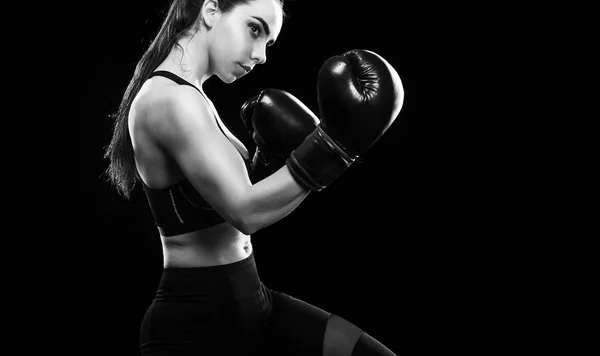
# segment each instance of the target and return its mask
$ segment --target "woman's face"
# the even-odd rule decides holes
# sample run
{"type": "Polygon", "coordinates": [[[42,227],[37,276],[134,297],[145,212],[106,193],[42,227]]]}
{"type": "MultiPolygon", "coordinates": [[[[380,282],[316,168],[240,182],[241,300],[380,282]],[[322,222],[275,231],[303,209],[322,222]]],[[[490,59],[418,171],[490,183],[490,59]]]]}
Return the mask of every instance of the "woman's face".
{"type": "Polygon", "coordinates": [[[226,83],[231,83],[247,73],[257,64],[263,64],[266,60],[266,47],[273,44],[281,31],[283,19],[282,7],[277,0],[253,0],[247,4],[238,6],[228,13],[221,15],[209,32],[209,46],[208,51],[211,71],[226,83]]]}

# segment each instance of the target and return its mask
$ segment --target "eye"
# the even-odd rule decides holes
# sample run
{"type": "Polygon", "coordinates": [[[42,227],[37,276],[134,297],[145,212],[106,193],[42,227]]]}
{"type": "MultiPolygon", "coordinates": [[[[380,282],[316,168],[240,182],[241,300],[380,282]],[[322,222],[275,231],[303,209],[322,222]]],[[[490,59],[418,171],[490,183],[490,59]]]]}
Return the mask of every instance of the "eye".
{"type": "Polygon", "coordinates": [[[261,31],[259,27],[254,25],[249,25],[251,31],[254,37],[258,37],[260,35],[260,31],[261,31]]]}

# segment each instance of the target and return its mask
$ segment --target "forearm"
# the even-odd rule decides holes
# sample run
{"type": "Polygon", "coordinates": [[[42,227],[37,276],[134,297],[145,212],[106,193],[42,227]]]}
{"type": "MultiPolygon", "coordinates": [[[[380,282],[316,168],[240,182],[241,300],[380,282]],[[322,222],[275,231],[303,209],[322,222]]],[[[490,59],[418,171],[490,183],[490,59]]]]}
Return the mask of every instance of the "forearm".
{"type": "Polygon", "coordinates": [[[298,184],[292,176],[285,164],[283,167],[271,175],[253,185],[249,191],[248,203],[245,208],[242,219],[246,233],[251,234],[276,222],[288,215],[307,197],[310,191],[298,184]]]}

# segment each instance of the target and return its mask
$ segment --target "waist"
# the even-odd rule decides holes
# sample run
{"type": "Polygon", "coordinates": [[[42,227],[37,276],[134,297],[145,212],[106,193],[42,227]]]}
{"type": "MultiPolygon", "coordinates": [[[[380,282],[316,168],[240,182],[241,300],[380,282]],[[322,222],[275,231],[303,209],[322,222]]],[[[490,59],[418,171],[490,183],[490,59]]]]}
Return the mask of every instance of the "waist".
{"type": "Polygon", "coordinates": [[[173,236],[161,236],[163,248],[164,268],[186,268],[215,266],[228,264],[237,262],[250,256],[252,252],[252,248],[250,236],[242,233],[227,223],[223,223],[213,227],[173,236]]]}
{"type": "Polygon", "coordinates": [[[247,257],[236,262],[212,266],[182,268],[178,267],[165,267],[159,284],[156,296],[156,301],[170,301],[183,300],[200,302],[209,300],[240,299],[254,296],[261,291],[262,284],[258,275],[253,253],[250,253],[247,257]]]}

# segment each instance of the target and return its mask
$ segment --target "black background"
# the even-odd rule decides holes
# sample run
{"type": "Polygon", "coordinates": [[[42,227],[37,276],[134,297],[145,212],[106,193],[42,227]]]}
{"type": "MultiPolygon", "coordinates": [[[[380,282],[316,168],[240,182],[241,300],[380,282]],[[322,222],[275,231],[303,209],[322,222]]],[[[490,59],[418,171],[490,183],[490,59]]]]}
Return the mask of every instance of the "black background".
{"type": "MultiPolygon", "coordinates": [[[[420,344],[435,330],[451,322],[440,316],[460,278],[449,275],[437,258],[445,248],[448,229],[439,210],[447,203],[439,193],[445,180],[436,175],[437,156],[431,154],[427,120],[418,116],[417,72],[419,28],[416,12],[410,5],[382,0],[351,4],[346,1],[292,1],[285,4],[288,17],[276,44],[268,51],[268,62],[237,82],[226,85],[213,76],[204,86],[223,120],[252,153],[254,146],[238,119],[239,107],[249,97],[268,87],[286,90],[304,102],[314,112],[318,114],[316,92],[317,74],[324,60],[352,49],[367,49],[382,55],[398,72],[405,88],[405,103],[396,121],[366,155],[362,164],[356,164],[324,191],[312,194],[287,217],[253,235],[254,252],[261,279],[269,287],[289,294],[349,320],[399,354],[420,344]]],[[[100,177],[109,163],[102,158],[103,148],[110,142],[112,122],[107,115],[115,112],[137,62],[155,34],[168,5],[166,1],[134,1],[120,2],[112,0],[80,8],[86,14],[70,62],[76,66],[78,80],[71,93],[79,105],[75,112],[77,132],[71,141],[71,166],[77,193],[72,202],[71,215],[78,218],[79,226],[68,234],[75,249],[67,263],[70,271],[62,281],[68,288],[67,304],[76,314],[72,324],[75,333],[65,343],[89,348],[85,353],[105,352],[121,355],[138,355],[139,323],[155,292],[162,268],[161,245],[145,199],[139,188],[129,202],[122,198],[100,177]]]]}

